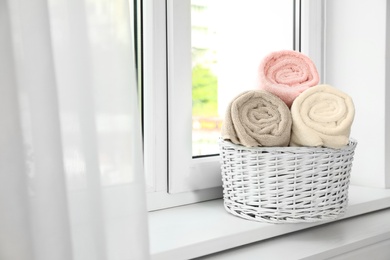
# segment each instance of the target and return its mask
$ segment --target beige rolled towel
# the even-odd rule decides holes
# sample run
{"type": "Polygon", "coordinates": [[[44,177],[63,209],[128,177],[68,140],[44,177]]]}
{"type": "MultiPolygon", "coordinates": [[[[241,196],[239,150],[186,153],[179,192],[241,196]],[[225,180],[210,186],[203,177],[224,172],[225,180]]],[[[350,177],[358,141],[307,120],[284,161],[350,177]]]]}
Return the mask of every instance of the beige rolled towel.
{"type": "Polygon", "coordinates": [[[350,96],[339,90],[328,85],[318,85],[306,90],[298,96],[292,104],[291,111],[293,121],[290,146],[320,146],[338,149],[348,144],[352,123],[354,118],[355,110],[353,102],[350,96]]]}
{"type": "Polygon", "coordinates": [[[286,104],[278,97],[264,90],[251,90],[242,93],[232,100],[227,109],[224,121],[222,127],[222,139],[229,140],[234,143],[250,147],[267,146],[265,147],[280,146],[285,146],[289,145],[292,121],[290,111],[286,104]]]}

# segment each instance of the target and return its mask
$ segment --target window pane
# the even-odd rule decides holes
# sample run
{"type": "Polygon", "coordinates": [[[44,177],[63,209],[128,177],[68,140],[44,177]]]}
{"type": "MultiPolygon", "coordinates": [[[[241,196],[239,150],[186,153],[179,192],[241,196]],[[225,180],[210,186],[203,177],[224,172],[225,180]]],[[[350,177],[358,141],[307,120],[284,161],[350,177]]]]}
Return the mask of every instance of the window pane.
{"type": "Polygon", "coordinates": [[[219,154],[218,143],[222,121],[228,102],[238,94],[243,91],[256,88],[257,80],[257,69],[263,57],[272,51],[293,48],[293,0],[243,0],[239,1],[227,0],[191,0],[191,22],[192,30],[191,34],[192,60],[192,155],[197,156],[219,154]]]}

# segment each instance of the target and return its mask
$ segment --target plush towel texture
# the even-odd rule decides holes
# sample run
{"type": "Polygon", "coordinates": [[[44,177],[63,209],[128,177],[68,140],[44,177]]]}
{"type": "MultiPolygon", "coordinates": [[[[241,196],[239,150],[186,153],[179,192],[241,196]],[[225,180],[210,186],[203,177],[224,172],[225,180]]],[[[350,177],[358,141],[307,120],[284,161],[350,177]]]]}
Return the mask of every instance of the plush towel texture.
{"type": "Polygon", "coordinates": [[[222,127],[222,138],[231,142],[249,147],[266,146],[288,146],[290,139],[292,121],[290,111],[286,104],[276,96],[266,91],[260,90],[251,90],[242,93],[232,100],[227,109],[224,121],[222,127]]]}
{"type": "Polygon", "coordinates": [[[266,56],[261,63],[259,67],[259,79],[260,83],[259,88],[266,90],[276,95],[280,98],[290,107],[295,98],[301,93],[307,89],[318,84],[319,82],[319,76],[315,65],[310,58],[300,52],[288,50],[282,50],[284,51],[273,52],[266,56]]]}
{"type": "Polygon", "coordinates": [[[290,146],[322,146],[332,148],[340,148],[348,144],[351,127],[354,118],[355,110],[352,99],[345,93],[328,85],[319,85],[308,89],[299,95],[292,104],[291,111],[293,121],[290,146]]]}

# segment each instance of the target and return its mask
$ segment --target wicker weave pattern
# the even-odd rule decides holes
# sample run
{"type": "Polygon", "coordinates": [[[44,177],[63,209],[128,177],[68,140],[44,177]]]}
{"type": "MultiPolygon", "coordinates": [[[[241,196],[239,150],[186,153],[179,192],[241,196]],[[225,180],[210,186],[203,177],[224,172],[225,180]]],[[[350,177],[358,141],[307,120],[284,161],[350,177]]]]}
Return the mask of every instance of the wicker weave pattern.
{"type": "Polygon", "coordinates": [[[301,147],[270,147],[248,148],[225,141],[220,141],[221,157],[221,164],[223,184],[225,209],[232,214],[246,219],[271,223],[287,223],[310,222],[336,219],[344,214],[348,201],[348,188],[354,152],[357,143],[354,139],[347,146],[339,150],[327,148],[301,147]]]}

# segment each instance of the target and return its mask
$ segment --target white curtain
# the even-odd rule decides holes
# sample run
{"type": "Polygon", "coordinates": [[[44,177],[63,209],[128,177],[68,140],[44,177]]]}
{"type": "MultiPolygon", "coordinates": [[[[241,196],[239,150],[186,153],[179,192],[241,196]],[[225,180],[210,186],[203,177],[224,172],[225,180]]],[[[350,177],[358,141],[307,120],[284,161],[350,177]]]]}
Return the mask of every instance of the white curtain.
{"type": "Polygon", "coordinates": [[[140,121],[138,110],[132,27],[133,14],[128,1],[124,0],[0,0],[0,260],[64,260],[149,259],[147,220],[145,200],[140,121]]]}

